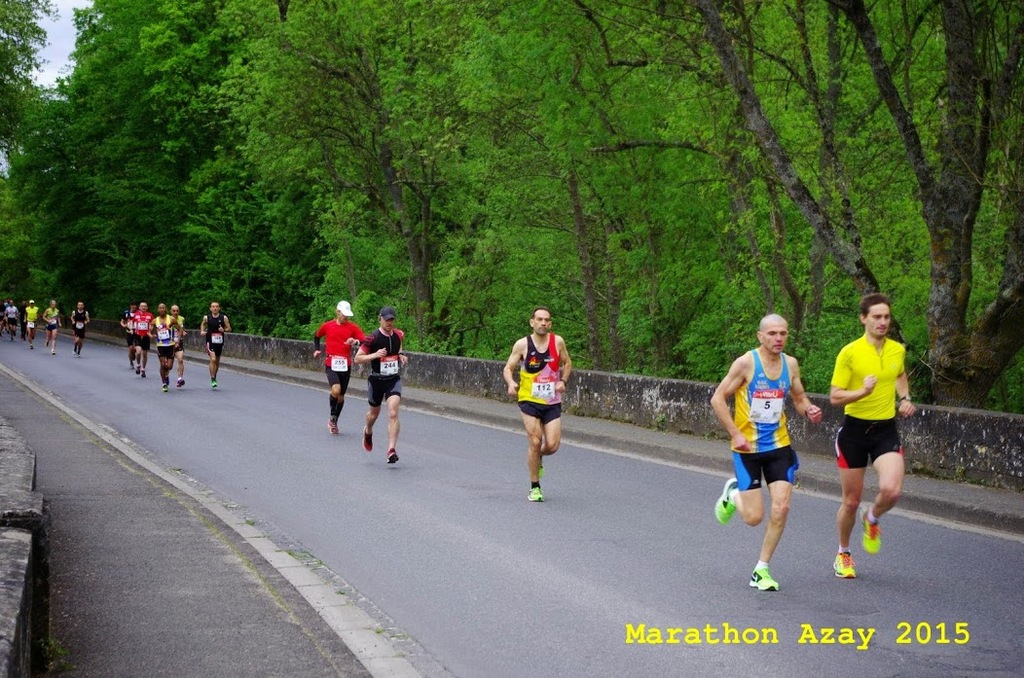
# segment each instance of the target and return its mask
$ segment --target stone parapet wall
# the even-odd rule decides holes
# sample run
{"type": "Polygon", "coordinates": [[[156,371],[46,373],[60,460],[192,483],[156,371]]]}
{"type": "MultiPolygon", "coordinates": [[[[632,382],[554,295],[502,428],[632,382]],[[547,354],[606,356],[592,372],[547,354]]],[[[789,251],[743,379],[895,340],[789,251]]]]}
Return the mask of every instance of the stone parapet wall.
{"type": "Polygon", "coordinates": [[[49,629],[48,590],[47,517],[42,496],[35,491],[35,456],[19,433],[4,420],[0,418],[0,642],[0,678],[31,675],[30,667],[42,668],[43,662],[42,649],[49,629]]]}
{"type": "Polygon", "coordinates": [[[0,678],[27,677],[31,675],[31,653],[32,561],[32,533],[26,530],[0,527],[0,678]]]}

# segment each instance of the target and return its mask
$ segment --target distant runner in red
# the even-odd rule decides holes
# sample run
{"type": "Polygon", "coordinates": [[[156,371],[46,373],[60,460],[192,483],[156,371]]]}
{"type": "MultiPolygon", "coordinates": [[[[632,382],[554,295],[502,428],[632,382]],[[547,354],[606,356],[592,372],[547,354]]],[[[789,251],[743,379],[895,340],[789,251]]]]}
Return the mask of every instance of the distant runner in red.
{"type": "Polygon", "coordinates": [[[138,310],[132,315],[132,325],[135,337],[135,345],[137,354],[136,373],[145,378],[149,352],[151,345],[150,332],[154,316],[148,309],[148,303],[142,300],[139,304],[138,310]]]}
{"type": "Polygon", "coordinates": [[[329,400],[330,404],[330,413],[328,428],[331,434],[338,434],[338,419],[343,408],[351,373],[353,347],[361,344],[366,337],[360,327],[350,319],[354,314],[349,301],[338,301],[334,319],[323,323],[314,336],[314,358],[320,357],[321,353],[325,354],[324,368],[330,390],[329,400]],[[321,351],[321,338],[326,338],[326,352],[321,351]]]}

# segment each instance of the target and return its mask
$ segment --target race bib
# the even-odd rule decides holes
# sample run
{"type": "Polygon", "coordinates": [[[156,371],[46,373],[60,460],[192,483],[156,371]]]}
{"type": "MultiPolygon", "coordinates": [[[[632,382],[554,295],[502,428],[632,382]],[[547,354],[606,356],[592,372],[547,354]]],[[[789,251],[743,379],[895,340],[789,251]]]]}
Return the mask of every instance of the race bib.
{"type": "Polygon", "coordinates": [[[543,383],[535,381],[532,385],[531,394],[532,398],[548,401],[554,398],[555,394],[555,382],[543,382],[543,383]]]}
{"type": "Polygon", "coordinates": [[[74,326],[78,329],[84,329],[84,322],[76,322],[74,326]]]}
{"type": "Polygon", "coordinates": [[[148,331],[149,327],[149,323],[146,321],[139,321],[135,323],[135,329],[139,331],[148,331]]]}
{"type": "Polygon", "coordinates": [[[754,391],[750,407],[750,420],[756,423],[767,424],[775,424],[780,421],[783,413],[785,392],[781,390],[763,390],[754,391]]]}
{"type": "Polygon", "coordinates": [[[398,356],[388,356],[380,359],[380,374],[383,376],[393,376],[399,374],[399,365],[398,356]]]}
{"type": "Polygon", "coordinates": [[[331,370],[335,372],[349,372],[349,359],[343,356],[331,356],[330,363],[331,370]]]}
{"type": "Polygon", "coordinates": [[[157,330],[157,337],[159,341],[164,342],[169,341],[171,335],[170,331],[166,328],[161,328],[157,330]]]}
{"type": "Polygon", "coordinates": [[[224,344],[224,337],[223,333],[217,333],[211,333],[210,338],[210,344],[224,344]]]}

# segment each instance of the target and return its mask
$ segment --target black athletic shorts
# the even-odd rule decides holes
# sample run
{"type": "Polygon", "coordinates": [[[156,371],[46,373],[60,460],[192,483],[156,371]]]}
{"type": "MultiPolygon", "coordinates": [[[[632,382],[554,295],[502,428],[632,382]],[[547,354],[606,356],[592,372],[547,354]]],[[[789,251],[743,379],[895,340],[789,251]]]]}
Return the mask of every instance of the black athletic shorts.
{"type": "Polygon", "coordinates": [[[876,459],[884,454],[892,452],[903,454],[895,418],[884,420],[866,420],[846,415],[842,425],[837,434],[835,448],[838,468],[857,469],[866,468],[869,462],[873,463],[876,459]]]}
{"type": "Polygon", "coordinates": [[[143,335],[135,334],[135,341],[134,345],[144,351],[149,351],[151,346],[151,337],[147,334],[148,335],[143,335]]]}
{"type": "Polygon", "coordinates": [[[211,352],[219,359],[222,353],[223,348],[223,344],[214,344],[207,342],[207,348],[209,352],[211,352]]]}
{"type": "Polygon", "coordinates": [[[368,402],[371,407],[379,407],[392,396],[401,396],[401,381],[399,376],[378,378],[371,377],[367,379],[368,397],[368,402]]]}
{"type": "Polygon", "coordinates": [[[159,358],[168,359],[173,359],[175,349],[173,345],[167,346],[159,345],[156,347],[159,358]]]}
{"type": "Polygon", "coordinates": [[[542,424],[545,425],[561,417],[561,403],[549,405],[540,404],[528,401],[519,401],[519,408],[523,414],[540,419],[542,424]]]}
{"type": "Polygon", "coordinates": [[[136,335],[133,333],[127,333],[126,336],[126,342],[127,346],[131,347],[136,345],[135,338],[136,335]]]}
{"type": "Polygon", "coordinates": [[[330,365],[325,365],[324,368],[329,385],[334,386],[340,386],[341,394],[344,395],[347,391],[350,379],[351,371],[347,370],[342,372],[338,372],[331,369],[330,365]]]}
{"type": "Polygon", "coordinates": [[[72,327],[74,337],[85,338],[85,328],[72,327]]]}
{"type": "Polygon", "coordinates": [[[799,462],[796,452],[789,445],[764,453],[745,453],[733,452],[734,468],[739,490],[743,491],[760,488],[762,476],[768,486],[777,481],[784,481],[794,485],[799,462]]]}

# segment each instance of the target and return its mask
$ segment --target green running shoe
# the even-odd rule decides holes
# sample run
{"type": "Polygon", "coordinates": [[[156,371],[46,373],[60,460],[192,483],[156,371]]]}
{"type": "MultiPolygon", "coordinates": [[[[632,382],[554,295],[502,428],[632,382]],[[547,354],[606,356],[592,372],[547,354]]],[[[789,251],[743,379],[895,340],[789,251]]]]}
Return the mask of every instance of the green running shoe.
{"type": "Polygon", "coordinates": [[[856,578],[855,566],[850,552],[841,552],[837,554],[834,563],[834,568],[835,576],[839,578],[856,578]]]}
{"type": "Polygon", "coordinates": [[[543,502],[544,498],[541,489],[538,487],[533,487],[528,495],[528,500],[532,502],[543,502]]]}
{"type": "Polygon", "coordinates": [[[738,483],[736,478],[730,478],[725,484],[721,495],[716,502],[714,508],[716,518],[723,525],[728,523],[731,519],[736,509],[735,503],[730,499],[730,495],[733,490],[738,488],[738,483]]]}
{"type": "Polygon", "coordinates": [[[779,584],[772,576],[767,565],[753,571],[749,584],[750,587],[755,588],[761,591],[779,591],[779,584]]]}
{"type": "Polygon", "coordinates": [[[869,554],[877,554],[881,546],[881,529],[879,524],[871,524],[867,517],[867,512],[864,512],[862,516],[863,533],[862,544],[864,551],[869,554]]]}

